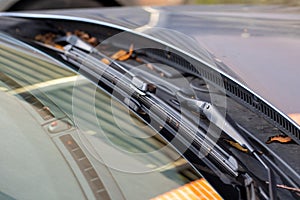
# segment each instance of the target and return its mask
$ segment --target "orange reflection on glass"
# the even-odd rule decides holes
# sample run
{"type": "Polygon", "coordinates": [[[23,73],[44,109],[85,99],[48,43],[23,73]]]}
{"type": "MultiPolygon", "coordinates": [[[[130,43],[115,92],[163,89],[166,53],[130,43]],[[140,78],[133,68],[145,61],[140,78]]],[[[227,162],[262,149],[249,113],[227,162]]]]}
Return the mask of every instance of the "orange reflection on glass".
{"type": "Polygon", "coordinates": [[[294,113],[292,114],[288,114],[288,116],[292,119],[298,124],[300,125],[300,113],[294,113]]]}
{"type": "Polygon", "coordinates": [[[200,179],[192,182],[173,190],[159,196],[152,199],[151,200],[179,200],[205,200],[209,199],[220,200],[223,198],[209,185],[209,183],[203,178],[200,179]]]}

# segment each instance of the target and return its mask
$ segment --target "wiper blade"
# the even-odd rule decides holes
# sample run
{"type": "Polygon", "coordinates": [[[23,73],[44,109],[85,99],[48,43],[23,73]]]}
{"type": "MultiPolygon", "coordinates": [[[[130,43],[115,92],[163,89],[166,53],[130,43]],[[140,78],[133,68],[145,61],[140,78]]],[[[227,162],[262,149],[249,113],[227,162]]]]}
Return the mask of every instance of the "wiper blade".
{"type": "Polygon", "coordinates": [[[211,156],[216,163],[218,163],[218,169],[221,165],[222,169],[227,171],[231,176],[236,177],[238,176],[238,165],[236,160],[225,152],[200,130],[186,119],[182,118],[181,114],[174,110],[153,94],[155,90],[155,85],[149,83],[141,78],[130,73],[119,64],[96,50],[92,50],[92,52],[101,57],[97,58],[89,55],[91,49],[86,47],[88,45],[81,45],[83,41],[76,37],[63,38],[57,41],[66,43],[63,50],[40,43],[38,44],[55,51],[61,55],[63,59],[77,66],[82,70],[108,86],[125,98],[120,100],[136,112],[140,110],[143,110],[156,116],[162,123],[162,125],[168,125],[174,132],[181,132],[180,135],[175,135],[187,144],[189,149],[193,149],[195,154],[199,155],[200,151],[192,147],[190,143],[195,142],[201,146],[201,151],[211,156]],[[109,66],[101,61],[101,58],[108,58],[110,62],[109,66]]]}
{"type": "MultiPolygon", "coordinates": [[[[196,156],[200,153],[205,156],[209,154],[209,159],[204,158],[207,165],[218,173],[224,174],[222,171],[226,170],[231,177],[237,178],[240,174],[238,164],[236,159],[223,150],[219,145],[214,142],[196,125],[166,104],[164,101],[155,95],[155,90],[156,86],[150,83],[130,72],[117,62],[98,51],[74,35],[58,39],[57,42],[65,43],[64,49],[60,49],[39,43],[41,45],[57,52],[65,60],[73,64],[85,73],[91,75],[97,82],[100,81],[113,90],[120,94],[122,98],[116,97],[139,115],[143,112],[156,117],[155,119],[163,126],[169,130],[171,129],[177,138],[184,143],[196,156]],[[109,64],[101,62],[102,58],[109,59],[109,64]],[[190,144],[192,143],[197,144],[200,150],[190,144]]],[[[215,106],[208,102],[190,98],[179,91],[176,96],[187,104],[192,110],[199,111],[209,120],[209,122],[214,124],[243,147],[248,149],[251,154],[265,167],[268,172],[269,192],[269,198],[273,200],[276,196],[276,184],[273,172],[269,165],[263,160],[255,149],[232,125],[218,110],[215,106]]],[[[253,188],[252,178],[248,178],[247,185],[253,188]]]]}

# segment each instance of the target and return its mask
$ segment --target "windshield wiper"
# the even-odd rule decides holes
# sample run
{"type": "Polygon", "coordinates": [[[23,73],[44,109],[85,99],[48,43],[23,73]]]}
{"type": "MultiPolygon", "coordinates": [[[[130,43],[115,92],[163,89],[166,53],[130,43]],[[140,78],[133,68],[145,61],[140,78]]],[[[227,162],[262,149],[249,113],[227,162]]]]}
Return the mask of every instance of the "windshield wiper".
{"type": "Polygon", "coordinates": [[[176,95],[180,99],[182,103],[186,103],[191,109],[199,111],[199,112],[207,118],[210,122],[214,124],[218,127],[243,147],[246,148],[252,153],[255,151],[254,149],[244,137],[242,137],[240,133],[233,127],[232,122],[229,122],[218,110],[215,106],[208,102],[190,98],[179,91],[176,95]]]}
{"type": "Polygon", "coordinates": [[[180,91],[176,93],[182,103],[184,103],[193,110],[197,110],[203,115],[212,123],[218,127],[225,133],[238,143],[242,147],[247,149],[262,165],[266,170],[268,174],[269,190],[269,199],[276,199],[276,182],[274,173],[267,161],[262,159],[260,154],[238,131],[234,126],[234,122],[229,116],[225,116],[221,114],[215,106],[208,102],[194,99],[189,97],[185,95],[180,91]]]}
{"type": "MultiPolygon", "coordinates": [[[[63,40],[66,44],[63,50],[38,42],[37,43],[42,46],[57,52],[67,61],[77,66],[81,71],[90,75],[97,81],[102,82],[121,95],[125,99],[119,99],[134,111],[136,112],[141,109],[156,116],[158,121],[160,121],[162,125],[167,124],[170,128],[176,132],[181,132],[183,133],[175,135],[189,146],[191,142],[195,142],[199,144],[204,152],[210,155],[213,159],[233,176],[238,177],[238,167],[237,162],[233,157],[229,155],[218,146],[214,145],[213,141],[206,137],[206,135],[186,119],[182,118],[180,114],[171,108],[153,94],[155,86],[152,84],[145,81],[141,78],[130,73],[115,61],[104,55],[96,50],[92,50],[87,44],[82,45],[84,42],[75,36],[71,38],[63,38],[60,42],[63,40]],[[110,65],[108,65],[100,61],[103,57],[110,61],[110,65]],[[90,51],[97,55],[97,57],[89,55],[90,51]],[[196,132],[198,134],[191,134],[196,132]]],[[[195,147],[193,151],[197,151],[195,147]]],[[[187,147],[192,149],[194,147],[187,147]]]]}
{"type": "MultiPolygon", "coordinates": [[[[202,155],[205,163],[219,175],[227,178],[231,181],[241,175],[237,161],[210,138],[203,131],[198,128],[197,124],[193,123],[187,118],[182,115],[164,102],[160,97],[155,95],[155,90],[156,86],[130,72],[117,62],[92,47],[75,36],[67,36],[57,40],[57,42],[65,43],[64,49],[60,49],[41,43],[37,43],[59,54],[66,61],[78,67],[82,72],[91,77],[96,84],[102,83],[118,94],[116,98],[125,104],[145,120],[145,112],[148,116],[154,116],[153,118],[163,127],[173,133],[177,140],[196,155],[202,155]],[[109,60],[109,65],[101,62],[103,58],[109,60]],[[227,173],[223,173],[224,169],[227,173]]],[[[215,106],[208,102],[190,98],[179,90],[176,94],[179,99],[184,102],[193,110],[199,112],[207,118],[209,122],[214,124],[230,137],[243,147],[249,150],[250,154],[263,165],[268,172],[269,192],[269,199],[275,199],[276,195],[276,183],[272,169],[266,161],[262,159],[258,152],[239,132],[233,125],[232,121],[228,121],[226,117],[221,114],[215,106]]],[[[249,193],[253,194],[253,180],[246,173],[243,184],[251,190],[249,193]]],[[[162,128],[157,128],[158,132],[162,128]]]]}

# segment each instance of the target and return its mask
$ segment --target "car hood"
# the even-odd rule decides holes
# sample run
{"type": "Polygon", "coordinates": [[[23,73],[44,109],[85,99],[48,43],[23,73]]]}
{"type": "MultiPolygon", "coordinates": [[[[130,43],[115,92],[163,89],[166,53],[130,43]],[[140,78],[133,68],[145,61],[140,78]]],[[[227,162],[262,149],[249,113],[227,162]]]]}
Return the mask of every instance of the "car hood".
{"type": "Polygon", "coordinates": [[[252,7],[242,6],[177,6],[175,7],[129,7],[101,9],[89,9],[67,10],[47,11],[39,14],[50,14],[79,17],[85,20],[95,20],[127,28],[137,32],[151,36],[168,43],[204,60],[228,75],[241,84],[253,91],[259,96],[284,114],[288,116],[300,125],[300,103],[299,105],[300,94],[298,88],[300,84],[299,74],[300,74],[299,60],[300,54],[300,8],[285,8],[277,6],[252,7]],[[216,63],[223,63],[221,69],[216,63]]]}

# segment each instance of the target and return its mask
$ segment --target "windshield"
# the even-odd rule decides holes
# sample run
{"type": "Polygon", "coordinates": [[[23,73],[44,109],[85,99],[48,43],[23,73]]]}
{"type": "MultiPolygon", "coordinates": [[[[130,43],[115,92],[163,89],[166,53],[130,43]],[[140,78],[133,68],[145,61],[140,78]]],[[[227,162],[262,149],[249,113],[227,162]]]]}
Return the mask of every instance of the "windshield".
{"type": "Polygon", "coordinates": [[[201,178],[200,174],[150,127],[117,101],[112,98],[81,75],[41,59],[37,55],[17,49],[2,42],[0,46],[0,76],[1,100],[0,106],[1,112],[6,114],[1,115],[1,156],[5,164],[0,166],[0,191],[8,197],[27,199],[76,199],[91,198],[116,199],[124,198],[129,199],[148,199],[153,198],[191,182],[201,178]]]}

